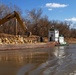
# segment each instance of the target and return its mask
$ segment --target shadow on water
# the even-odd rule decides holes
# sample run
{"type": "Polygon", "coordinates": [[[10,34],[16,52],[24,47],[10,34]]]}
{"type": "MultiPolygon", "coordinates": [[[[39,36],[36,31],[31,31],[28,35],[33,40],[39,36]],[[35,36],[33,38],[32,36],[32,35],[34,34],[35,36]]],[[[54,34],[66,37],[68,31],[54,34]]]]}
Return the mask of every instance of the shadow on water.
{"type": "Polygon", "coordinates": [[[8,51],[0,51],[0,75],[74,75],[76,72],[76,49],[75,51],[76,47],[76,44],[71,44],[68,46],[62,46],[54,47],[53,49],[47,48],[40,48],[34,49],[20,50],[16,50],[12,51],[14,50],[8,51]]]}

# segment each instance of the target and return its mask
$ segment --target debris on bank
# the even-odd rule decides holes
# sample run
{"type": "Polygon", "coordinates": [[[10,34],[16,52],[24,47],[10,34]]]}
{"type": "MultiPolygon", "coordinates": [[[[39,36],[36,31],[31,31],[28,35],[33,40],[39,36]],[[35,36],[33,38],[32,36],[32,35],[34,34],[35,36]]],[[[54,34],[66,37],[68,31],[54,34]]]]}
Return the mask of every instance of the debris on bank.
{"type": "Polygon", "coordinates": [[[34,43],[38,42],[38,37],[30,37],[26,38],[28,37],[16,36],[12,36],[14,37],[1,37],[0,40],[0,44],[19,44],[30,43],[34,43]]]}
{"type": "Polygon", "coordinates": [[[43,41],[42,43],[41,37],[33,35],[32,36],[27,38],[26,36],[11,36],[13,37],[9,36],[11,37],[7,36],[9,37],[2,36],[0,39],[0,50],[19,50],[29,48],[51,48],[55,46],[56,42],[48,42],[48,40],[45,36],[44,39],[42,36],[43,41]]]}

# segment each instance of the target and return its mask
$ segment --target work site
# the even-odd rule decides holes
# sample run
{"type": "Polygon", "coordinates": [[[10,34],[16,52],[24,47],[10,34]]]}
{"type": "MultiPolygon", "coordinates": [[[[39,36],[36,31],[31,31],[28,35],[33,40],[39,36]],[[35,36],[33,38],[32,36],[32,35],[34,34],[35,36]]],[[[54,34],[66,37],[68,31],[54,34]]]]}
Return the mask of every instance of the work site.
{"type": "Polygon", "coordinates": [[[27,43],[32,42],[30,43],[35,42],[42,42],[40,41],[48,42],[49,40],[49,30],[53,28],[54,29],[58,29],[59,31],[59,35],[63,35],[64,36],[66,41],[68,41],[72,40],[71,42],[73,41],[74,42],[76,36],[75,34],[76,30],[72,28],[70,28],[70,24],[71,24],[69,21],[69,26],[67,22],[63,22],[53,21],[52,20],[50,21],[48,20],[48,16],[44,15],[46,16],[42,16],[42,10],[40,9],[32,9],[30,12],[29,9],[26,13],[25,12],[26,16],[22,16],[22,13],[20,9],[16,6],[12,7],[12,6],[10,7],[6,5],[2,4],[0,4],[1,11],[0,16],[0,44],[1,44],[5,42],[5,45],[7,42],[7,44],[11,43],[9,44],[14,44],[15,42],[15,44],[20,42],[21,43],[27,43]],[[42,40],[40,39],[41,37],[42,39],[42,40]],[[65,28],[65,32],[64,30],[65,28]],[[10,11],[7,11],[8,10],[10,11]],[[27,14],[28,13],[30,14],[27,14]]]}
{"type": "MultiPolygon", "coordinates": [[[[12,13],[7,15],[3,18],[0,20],[0,24],[1,26],[8,21],[9,21],[14,18],[15,22],[15,27],[14,25],[15,29],[14,28],[15,32],[14,33],[16,34],[11,34],[0,33],[0,38],[1,36],[0,40],[0,44],[19,44],[23,43],[21,44],[26,43],[32,43],[40,41],[38,39],[40,38],[37,36],[32,35],[32,34],[29,30],[25,24],[22,20],[22,19],[19,14],[15,11],[12,13]],[[20,26],[19,26],[24,32],[22,33],[25,33],[21,35],[17,32],[18,28],[17,30],[18,24],[17,26],[18,22],[20,26]]],[[[10,33],[12,31],[8,32],[10,33]]],[[[6,29],[5,28],[5,30],[6,30],[6,29]]]]}
{"type": "Polygon", "coordinates": [[[65,1],[50,0],[46,0],[42,1],[43,0],[38,1],[32,0],[34,1],[28,0],[24,0],[20,1],[16,0],[9,1],[11,0],[0,0],[0,75],[76,75],[76,25],[76,14],[75,12],[76,10],[73,10],[73,9],[76,4],[76,2],[75,1],[71,2],[70,0],[65,2],[65,1]]]}

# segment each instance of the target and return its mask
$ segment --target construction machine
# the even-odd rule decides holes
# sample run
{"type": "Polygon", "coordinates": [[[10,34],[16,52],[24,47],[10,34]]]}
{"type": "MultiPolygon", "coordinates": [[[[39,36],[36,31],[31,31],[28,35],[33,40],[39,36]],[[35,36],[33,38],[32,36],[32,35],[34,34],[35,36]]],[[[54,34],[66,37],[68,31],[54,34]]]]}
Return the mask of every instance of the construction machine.
{"type": "Polygon", "coordinates": [[[19,14],[15,11],[14,12],[14,13],[6,15],[4,18],[0,19],[0,25],[10,20],[11,19],[16,18],[17,20],[20,24],[25,33],[27,33],[27,36],[30,36],[30,33],[25,25],[22,20],[19,14]]]}

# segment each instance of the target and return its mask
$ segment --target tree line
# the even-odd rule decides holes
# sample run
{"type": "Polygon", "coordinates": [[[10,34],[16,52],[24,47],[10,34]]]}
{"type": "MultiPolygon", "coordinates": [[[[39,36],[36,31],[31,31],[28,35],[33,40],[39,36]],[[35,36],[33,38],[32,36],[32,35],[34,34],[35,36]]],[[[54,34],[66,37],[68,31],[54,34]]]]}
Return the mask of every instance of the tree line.
{"type": "MultiPolygon", "coordinates": [[[[53,27],[59,30],[60,31],[60,35],[61,34],[65,37],[71,37],[76,38],[76,29],[74,28],[69,27],[71,26],[71,22],[68,22],[64,21],[64,22],[53,20],[49,20],[47,15],[43,15],[42,9],[33,9],[29,11],[30,10],[25,11],[25,16],[22,16],[22,11],[18,6],[10,4],[9,6],[4,4],[0,4],[0,19],[1,19],[7,15],[7,14],[12,13],[14,12],[12,11],[17,11],[20,15],[22,19],[25,24],[26,27],[27,25],[28,31],[29,31],[34,35],[45,37],[48,37],[48,30],[53,27]]],[[[0,26],[0,33],[10,34],[15,35],[16,33],[16,21],[14,17],[13,19],[12,19],[5,23],[1,25],[0,26]]],[[[17,24],[17,34],[20,35],[25,35],[25,32],[24,32],[18,22],[17,24]]]]}

